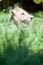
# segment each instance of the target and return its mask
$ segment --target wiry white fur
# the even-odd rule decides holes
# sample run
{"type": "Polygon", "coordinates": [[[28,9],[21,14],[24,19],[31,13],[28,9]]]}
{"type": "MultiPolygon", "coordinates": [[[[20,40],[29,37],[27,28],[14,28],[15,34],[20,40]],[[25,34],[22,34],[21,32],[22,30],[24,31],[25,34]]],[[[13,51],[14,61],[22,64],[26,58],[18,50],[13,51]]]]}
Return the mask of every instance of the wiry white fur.
{"type": "Polygon", "coordinates": [[[16,21],[18,24],[21,20],[21,22],[25,21],[23,22],[28,21],[30,21],[34,16],[30,14],[23,9],[18,7],[14,8],[16,9],[11,10],[12,16],[15,22],[16,21]]]}

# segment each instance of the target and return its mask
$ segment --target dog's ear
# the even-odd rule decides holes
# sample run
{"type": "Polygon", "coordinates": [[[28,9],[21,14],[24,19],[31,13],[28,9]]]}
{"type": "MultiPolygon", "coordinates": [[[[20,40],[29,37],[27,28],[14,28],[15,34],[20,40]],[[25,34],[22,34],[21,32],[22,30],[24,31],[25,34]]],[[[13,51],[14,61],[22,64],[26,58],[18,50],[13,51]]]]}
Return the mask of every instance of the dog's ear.
{"type": "Polygon", "coordinates": [[[13,17],[15,14],[13,10],[11,10],[10,13],[13,17]]]}

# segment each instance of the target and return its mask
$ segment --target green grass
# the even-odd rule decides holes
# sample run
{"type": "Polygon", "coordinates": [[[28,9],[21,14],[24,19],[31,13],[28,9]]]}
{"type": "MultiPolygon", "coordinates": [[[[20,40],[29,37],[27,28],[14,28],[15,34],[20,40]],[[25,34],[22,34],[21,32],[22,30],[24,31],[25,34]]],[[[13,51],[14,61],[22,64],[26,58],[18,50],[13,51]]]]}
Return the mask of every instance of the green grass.
{"type": "Polygon", "coordinates": [[[0,65],[43,65],[43,15],[41,13],[43,12],[37,12],[41,14],[34,13],[34,17],[29,24],[29,25],[24,24],[22,23],[17,26],[14,26],[16,25],[11,22],[10,21],[10,16],[11,18],[10,14],[6,13],[6,14],[2,12],[0,14],[0,65]]]}
{"type": "Polygon", "coordinates": [[[34,16],[38,17],[43,18],[43,11],[40,11],[32,13],[34,14],[34,16]]]}

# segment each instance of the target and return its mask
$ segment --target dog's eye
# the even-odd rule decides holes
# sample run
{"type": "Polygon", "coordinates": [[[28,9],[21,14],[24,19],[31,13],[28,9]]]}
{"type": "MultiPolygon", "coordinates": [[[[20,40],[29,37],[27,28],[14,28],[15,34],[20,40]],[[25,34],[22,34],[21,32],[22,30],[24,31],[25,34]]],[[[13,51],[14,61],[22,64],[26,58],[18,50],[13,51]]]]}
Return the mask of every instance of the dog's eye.
{"type": "Polygon", "coordinates": [[[24,13],[21,13],[21,15],[24,15],[24,13]]]}
{"type": "Polygon", "coordinates": [[[14,17],[15,15],[15,13],[13,11],[11,12],[14,17]]]}

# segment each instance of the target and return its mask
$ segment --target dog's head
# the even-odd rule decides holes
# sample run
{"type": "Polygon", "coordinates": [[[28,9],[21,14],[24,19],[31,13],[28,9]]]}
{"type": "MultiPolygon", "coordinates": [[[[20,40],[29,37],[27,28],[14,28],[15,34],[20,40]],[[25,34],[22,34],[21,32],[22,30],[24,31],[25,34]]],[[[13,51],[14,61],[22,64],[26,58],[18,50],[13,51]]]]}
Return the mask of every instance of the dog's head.
{"type": "Polygon", "coordinates": [[[10,11],[11,15],[13,18],[13,20],[17,22],[17,23],[21,21],[22,22],[26,20],[30,21],[33,17],[34,16],[30,14],[23,9],[19,7],[18,7],[14,8],[14,9],[10,11]]]}

